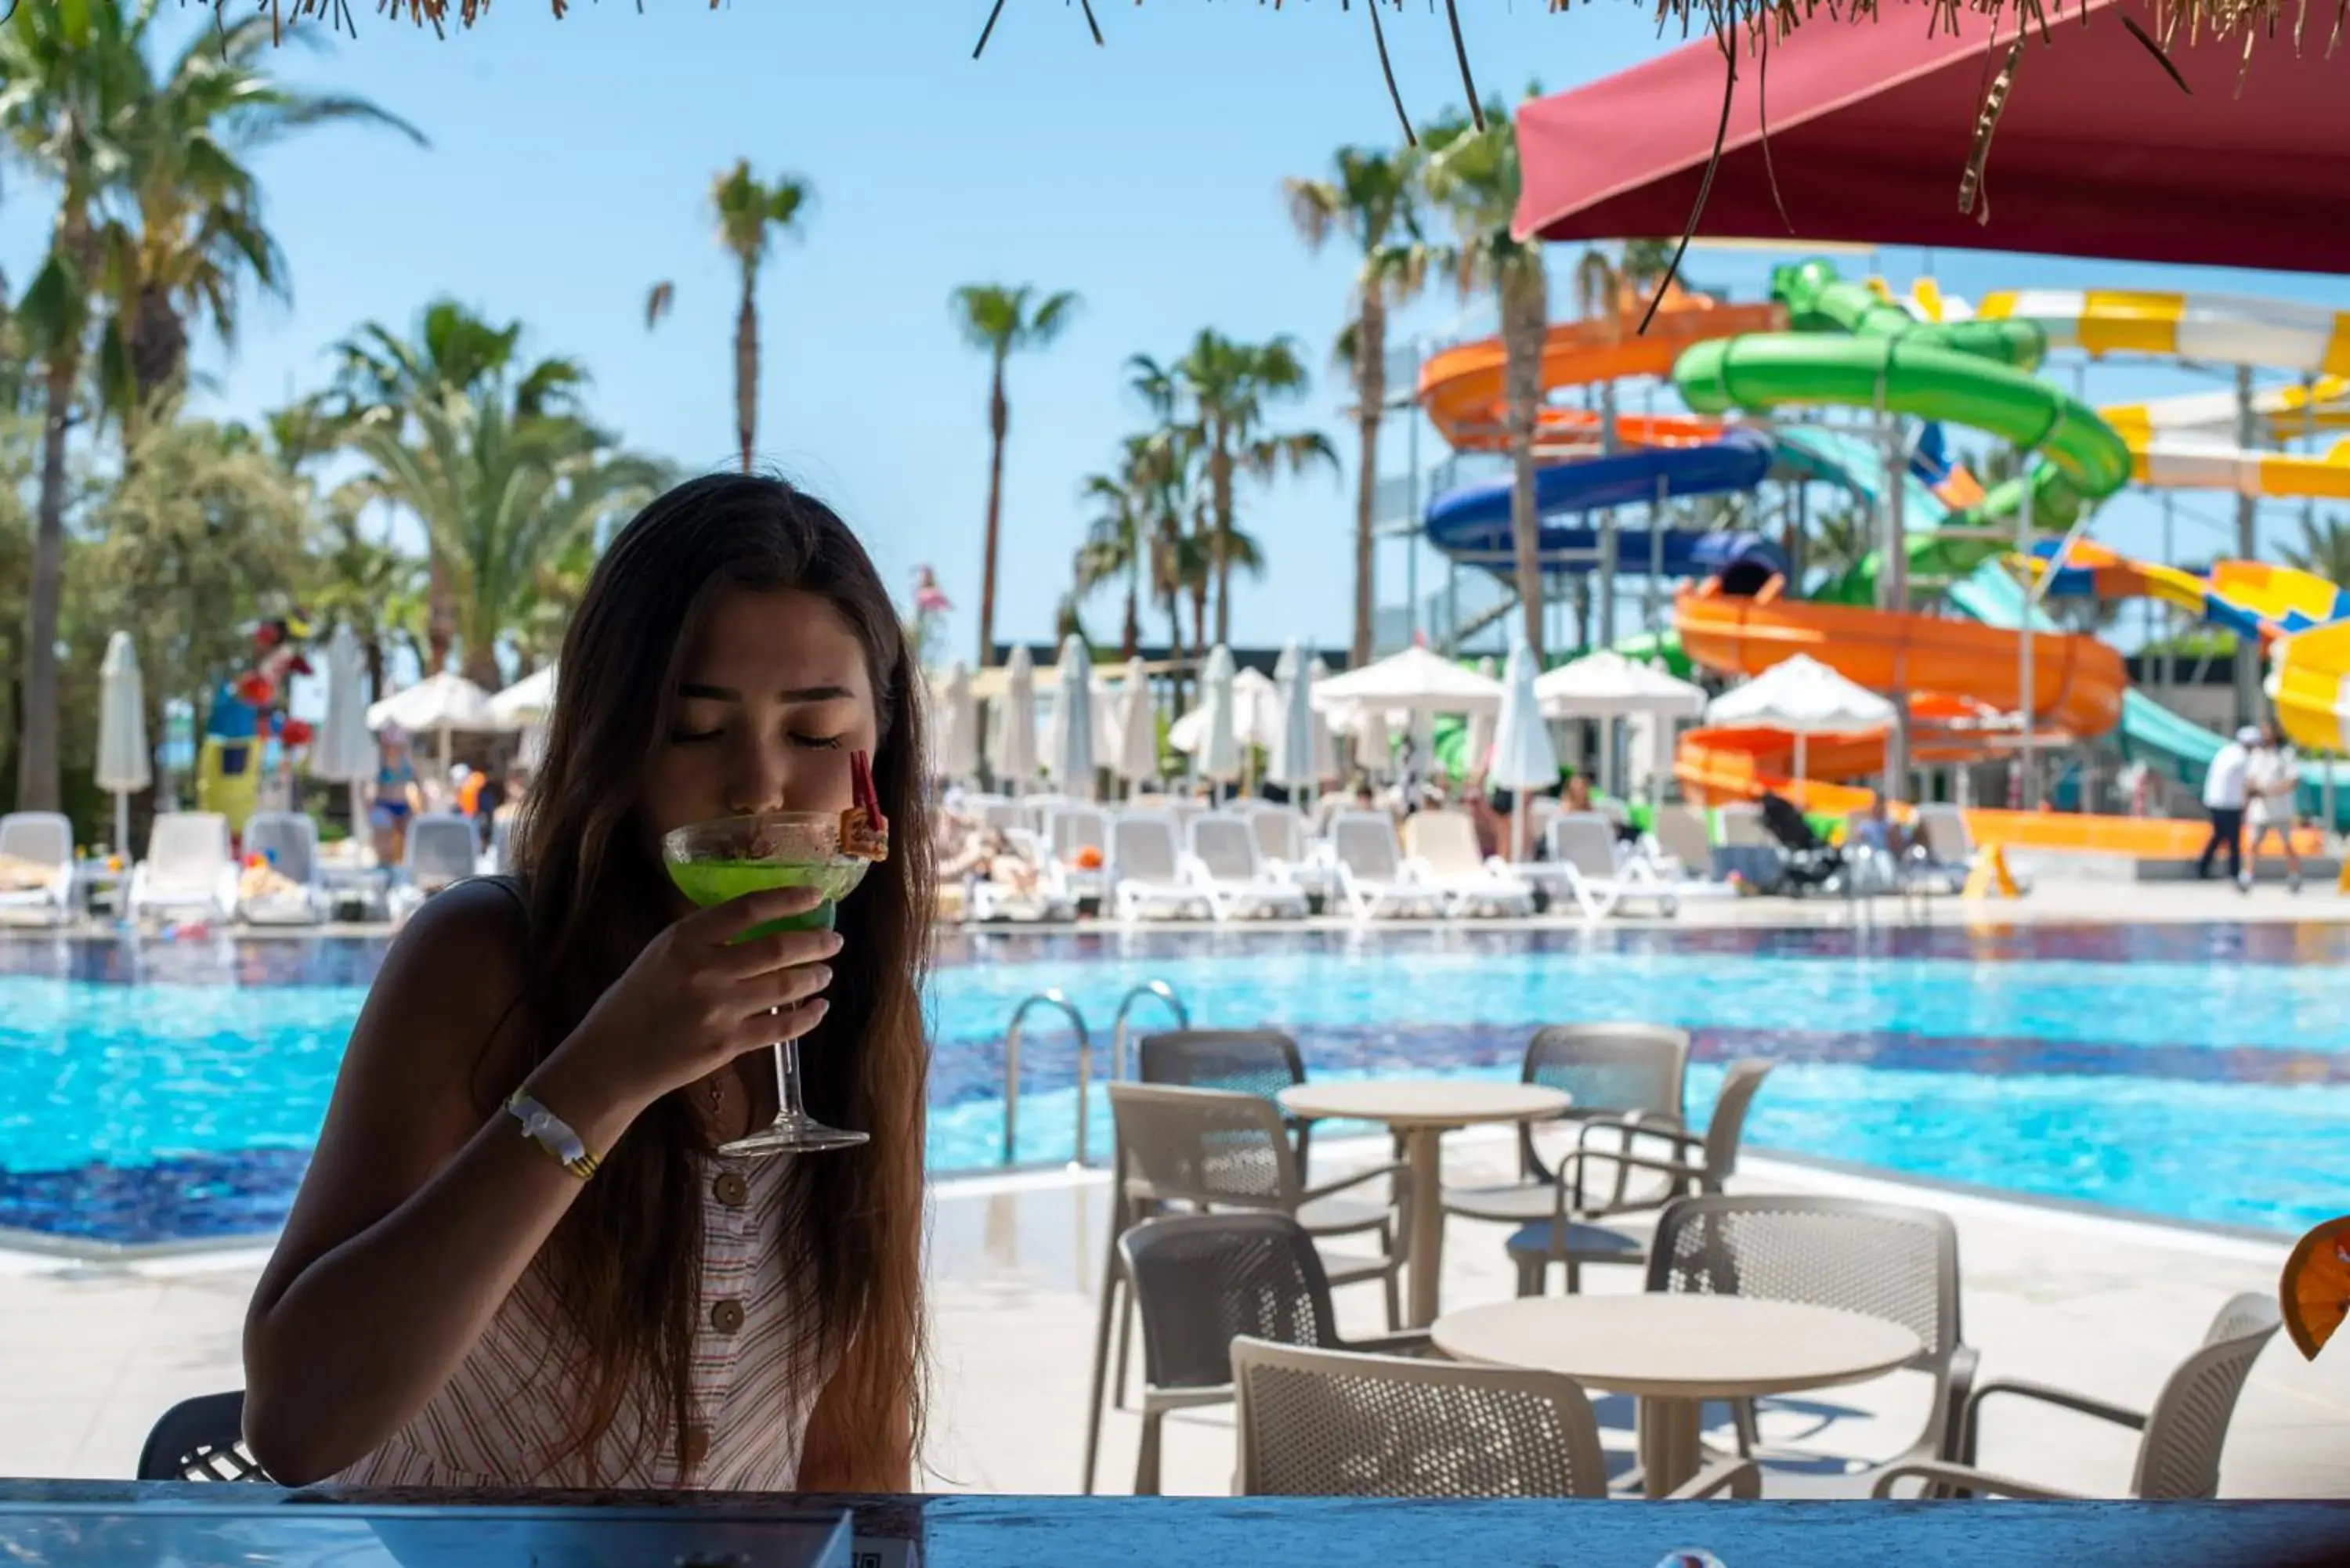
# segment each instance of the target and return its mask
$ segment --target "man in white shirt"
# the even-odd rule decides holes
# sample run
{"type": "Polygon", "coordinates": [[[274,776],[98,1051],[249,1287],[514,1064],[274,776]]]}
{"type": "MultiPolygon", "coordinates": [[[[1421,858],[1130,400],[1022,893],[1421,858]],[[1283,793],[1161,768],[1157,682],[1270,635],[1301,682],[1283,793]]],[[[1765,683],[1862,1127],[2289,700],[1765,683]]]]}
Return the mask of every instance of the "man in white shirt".
{"type": "Polygon", "coordinates": [[[2202,797],[2210,823],[2210,835],[2198,862],[2198,879],[2209,879],[2215,857],[2224,844],[2230,876],[2246,890],[2251,884],[2244,877],[2241,843],[2251,753],[2262,738],[2258,728],[2247,725],[2240,729],[2231,742],[2222,746],[2208,767],[2202,797]]]}
{"type": "Polygon", "coordinates": [[[2255,879],[2259,852],[2265,837],[2273,831],[2281,844],[2287,867],[2289,889],[2297,895],[2302,884],[2301,864],[2293,836],[2297,816],[2294,801],[2298,780],[2298,759],[2272,722],[2262,727],[2261,744],[2248,761],[2245,816],[2247,826],[2244,880],[2255,879]]]}

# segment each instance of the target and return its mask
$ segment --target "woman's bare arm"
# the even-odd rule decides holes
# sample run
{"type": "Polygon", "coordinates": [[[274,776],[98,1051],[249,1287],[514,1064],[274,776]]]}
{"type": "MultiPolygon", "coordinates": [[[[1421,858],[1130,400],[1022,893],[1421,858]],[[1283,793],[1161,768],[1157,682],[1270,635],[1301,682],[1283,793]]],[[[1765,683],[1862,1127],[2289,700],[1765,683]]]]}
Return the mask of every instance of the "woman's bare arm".
{"type": "MultiPolygon", "coordinates": [[[[460,1365],[580,1190],[580,1182],[530,1142],[503,1111],[484,1118],[476,1094],[520,1083],[529,1066],[518,912],[504,891],[478,883],[453,888],[428,902],[395,944],[354,1031],[313,1163],[250,1308],[245,1331],[246,1433],[258,1459],[278,1480],[301,1485],[342,1469],[371,1451],[429,1402],[460,1365]]],[[[595,1149],[608,1149],[635,1112],[603,1092],[576,1094],[550,1068],[532,1088],[595,1149]]]]}

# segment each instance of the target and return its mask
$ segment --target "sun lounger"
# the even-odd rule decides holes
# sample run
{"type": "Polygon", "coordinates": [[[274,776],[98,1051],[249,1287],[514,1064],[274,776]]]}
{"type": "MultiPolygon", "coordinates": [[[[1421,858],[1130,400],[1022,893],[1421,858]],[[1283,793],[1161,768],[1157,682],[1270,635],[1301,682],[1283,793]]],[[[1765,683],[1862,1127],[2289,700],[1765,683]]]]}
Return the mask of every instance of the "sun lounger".
{"type": "Polygon", "coordinates": [[[70,822],[62,814],[22,811],[0,817],[0,910],[13,918],[26,915],[55,925],[69,919],[73,911],[73,846],[70,822]]]}
{"type": "Polygon", "coordinates": [[[1398,840],[1393,819],[1382,812],[1343,812],[1332,819],[1327,848],[1340,898],[1357,919],[1413,913],[1441,915],[1447,907],[1444,893],[1429,882],[1421,867],[1405,857],[1398,840]]]}
{"type": "Polygon", "coordinates": [[[1702,814],[1686,805],[1659,805],[1652,814],[1650,829],[1639,843],[1638,857],[1681,899],[1737,897],[1737,891],[1731,884],[1715,877],[1712,866],[1712,847],[1702,814]]]}
{"type": "Polygon", "coordinates": [[[128,894],[128,907],[132,919],[177,913],[227,921],[237,906],[238,878],[226,817],[215,813],[164,813],[154,818],[147,858],[134,868],[128,894]]]}
{"type": "Polygon", "coordinates": [[[1045,821],[1043,836],[1046,881],[1055,893],[1073,900],[1105,898],[1108,887],[1105,873],[1110,837],[1110,819],[1100,808],[1066,802],[1052,810],[1045,821]],[[1092,865],[1079,864],[1087,855],[1091,851],[1092,865]]]}
{"type": "Polygon", "coordinates": [[[1337,890],[1333,867],[1309,847],[1305,817],[1295,808],[1277,802],[1244,803],[1239,811],[1247,818],[1257,843],[1262,862],[1268,871],[1287,877],[1312,898],[1330,899],[1337,890]]]}
{"type": "Polygon", "coordinates": [[[1560,901],[1573,901],[1586,919],[1603,919],[1627,901],[1649,901],[1665,916],[1677,915],[1680,892],[1643,858],[1635,857],[1619,865],[1616,857],[1617,834],[1611,820],[1596,813],[1564,813],[1551,824],[1544,842],[1560,901]]]}
{"type": "Polygon", "coordinates": [[[1462,812],[1421,811],[1407,820],[1404,828],[1404,848],[1425,870],[1426,880],[1444,896],[1447,914],[1458,917],[1475,911],[1531,916],[1534,903],[1534,887],[1498,860],[1489,861],[1480,850],[1473,821],[1462,812]]]}
{"type": "Polygon", "coordinates": [[[1282,870],[1266,867],[1251,822],[1235,814],[1210,813],[1195,816],[1186,827],[1189,850],[1185,869],[1209,898],[1217,919],[1231,919],[1245,914],[1302,919],[1308,911],[1307,895],[1282,870]]]}
{"type": "Polygon", "coordinates": [[[392,898],[394,918],[403,918],[433,894],[477,873],[480,857],[473,823],[463,816],[446,813],[428,813],[414,819],[409,827],[402,867],[392,898]]]}
{"type": "MultiPolygon", "coordinates": [[[[1927,804],[1918,806],[1912,829],[1927,852],[1921,873],[1942,879],[1954,893],[1962,888],[1980,852],[1972,841],[1963,811],[1949,804],[1927,804]]],[[[2029,888],[2029,877],[2014,875],[2019,891],[2029,888]]]]}
{"type": "Polygon", "coordinates": [[[1119,919],[1198,916],[1216,918],[1214,900],[1194,878],[1185,874],[1171,816],[1128,811],[1110,823],[1107,863],[1108,907],[1119,919]]]}
{"type": "Polygon", "coordinates": [[[243,844],[247,865],[239,874],[238,915],[250,924],[316,924],[327,919],[328,902],[320,873],[315,822],[305,814],[258,811],[248,821],[243,844]],[[258,868],[250,864],[258,856],[265,864],[258,868]]]}

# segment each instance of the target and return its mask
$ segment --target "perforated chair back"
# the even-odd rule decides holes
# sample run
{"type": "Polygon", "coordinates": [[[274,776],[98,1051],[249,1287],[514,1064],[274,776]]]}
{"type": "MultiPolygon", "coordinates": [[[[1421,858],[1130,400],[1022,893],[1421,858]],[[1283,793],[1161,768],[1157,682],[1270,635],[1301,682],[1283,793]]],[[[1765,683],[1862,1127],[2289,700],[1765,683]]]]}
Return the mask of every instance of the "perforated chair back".
{"type": "Polygon", "coordinates": [[[2278,1307],[2272,1297],[2248,1292],[2231,1298],[2216,1314],[2201,1346],[2173,1370],[2148,1413],[2133,1480],[2133,1495],[2141,1499],[2209,1499],[2217,1496],[2220,1467],[2229,1427],[2245,1382],[2258,1356],[2282,1324],[2278,1307]]]}
{"type": "Polygon", "coordinates": [[[475,875],[478,855],[476,830],[470,819],[452,814],[429,814],[417,817],[410,826],[405,850],[405,869],[415,886],[425,891],[434,891],[475,875]]]}
{"type": "Polygon", "coordinates": [[[1239,1490],[1243,1494],[1439,1499],[1607,1496],[1607,1471],[1595,1415],[1586,1396],[1572,1380],[1557,1375],[1294,1347],[1242,1337],[1231,1346],[1238,1424],[1239,1490]]]}
{"type": "MultiPolygon", "coordinates": [[[[1686,1069],[1691,1037],[1688,1031],[1675,1027],[1632,1022],[1601,1022],[1547,1026],[1536,1031],[1526,1048],[1522,1067],[1522,1081],[1564,1091],[1573,1097],[1569,1118],[1644,1112],[1669,1116],[1678,1122],[1683,1116],[1686,1069]]],[[[1537,1155],[1532,1127],[1520,1127],[1523,1174],[1553,1176],[1537,1155]]]]}
{"type": "MultiPolygon", "coordinates": [[[[1178,1030],[1142,1036],[1138,1045],[1137,1075],[1147,1084],[1217,1089],[1253,1095],[1275,1104],[1281,1091],[1306,1081],[1301,1054],[1294,1037],[1273,1030],[1178,1030]]],[[[1291,1132],[1299,1169],[1305,1167],[1310,1127],[1306,1120],[1283,1116],[1291,1132]]]]}
{"type": "Polygon", "coordinates": [[[1242,1335],[1287,1345],[1328,1347],[1338,1345],[1326,1274],[1310,1237],[1287,1215],[1266,1212],[1176,1216],[1148,1220],[1125,1231],[1117,1242],[1141,1315],[1147,1382],[1158,1388],[1214,1388],[1231,1383],[1231,1343],[1242,1335]]]}
{"type": "Polygon", "coordinates": [[[1257,1095],[1214,1089],[1112,1083],[1108,1089],[1128,1197],[1143,1202],[1295,1210],[1301,1187],[1292,1147],[1277,1106],[1257,1095]]]}
{"type": "Polygon", "coordinates": [[[243,1390],[238,1390],[187,1399],[169,1409],[151,1428],[139,1458],[136,1479],[140,1481],[270,1481],[244,1443],[242,1432],[243,1390]]]}

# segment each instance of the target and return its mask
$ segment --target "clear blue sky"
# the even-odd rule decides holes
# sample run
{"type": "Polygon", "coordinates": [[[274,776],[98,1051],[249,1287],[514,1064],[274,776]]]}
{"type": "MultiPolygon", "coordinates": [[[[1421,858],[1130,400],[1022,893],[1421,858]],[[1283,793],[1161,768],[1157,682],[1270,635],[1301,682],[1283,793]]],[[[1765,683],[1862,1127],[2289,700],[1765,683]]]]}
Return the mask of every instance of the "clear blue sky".
{"type": "MultiPolygon", "coordinates": [[[[810,177],[819,196],[807,243],[778,251],[763,286],[762,448],[766,458],[831,498],[867,535],[896,591],[931,562],[957,607],[947,648],[968,658],[973,641],[985,467],[984,364],[951,330],[945,301],[957,284],[991,280],[1078,290],[1087,308],[1056,349],[1014,363],[1000,634],[1044,637],[1085,522],[1075,487],[1139,420],[1120,372],[1129,353],[1172,354],[1202,325],[1245,337],[1295,332],[1320,366],[1347,308],[1347,258],[1302,251],[1277,193],[1283,175],[1320,172],[1336,145],[1395,139],[1361,6],[1097,3],[1109,47],[1095,49],[1076,7],[1013,0],[983,60],[970,59],[983,0],[845,5],[591,4],[554,23],[543,0],[503,0],[482,28],[442,43],[358,5],[359,40],[285,56],[288,73],[370,97],[429,133],[430,151],[386,135],[332,130],[265,154],[270,219],[293,265],[293,306],[255,305],[234,357],[205,348],[212,410],[247,418],[324,380],[327,345],[369,317],[403,327],[435,293],[529,323],[533,349],[579,356],[595,374],[594,410],[636,445],[693,467],[729,460],[733,289],[706,209],[712,174],[736,159],[810,177]],[[674,278],[677,308],[656,333],[641,325],[647,286],[674,278]]],[[[1349,626],[1349,483],[1320,477],[1247,498],[1271,570],[1238,598],[1235,640],[1261,644],[1299,633],[1343,649],[1349,626]]],[[[1472,59],[1488,91],[1569,88],[1662,49],[1640,8],[1615,3],[1552,15],[1539,0],[1461,7],[1472,59]]],[[[2343,281],[1944,254],[1932,258],[1944,287],[1967,296],[2018,285],[2201,287],[2350,304],[2343,281]]],[[[1384,12],[1407,103],[1423,118],[1461,99],[1440,11],[1384,12]]],[[[16,182],[0,201],[0,254],[17,278],[47,223],[38,192],[16,182]]],[[[2089,397],[2111,401],[2204,385],[2165,371],[2091,370],[2089,397]]],[[[1692,258],[1695,275],[1752,297],[1774,257],[1715,253],[1692,258]]],[[[1339,374],[1326,371],[1296,418],[1326,430],[1352,462],[1339,374]]],[[[2151,507],[2126,501],[2099,532],[2124,548],[2152,546],[2151,507]]],[[[1463,307],[1442,296],[1412,312],[1407,328],[1447,334],[1463,307]]],[[[2221,546],[2219,532],[2187,524],[2181,551],[2221,546]]],[[[1898,284],[1923,259],[1904,251],[1883,258],[1898,284]]],[[[1388,555],[1382,599],[1400,597],[1400,554],[1388,555]]],[[[1116,606],[1105,596],[1088,623],[1114,632],[1116,606]]],[[[2224,497],[2186,503],[2214,520],[2230,515],[2224,497]]]]}

